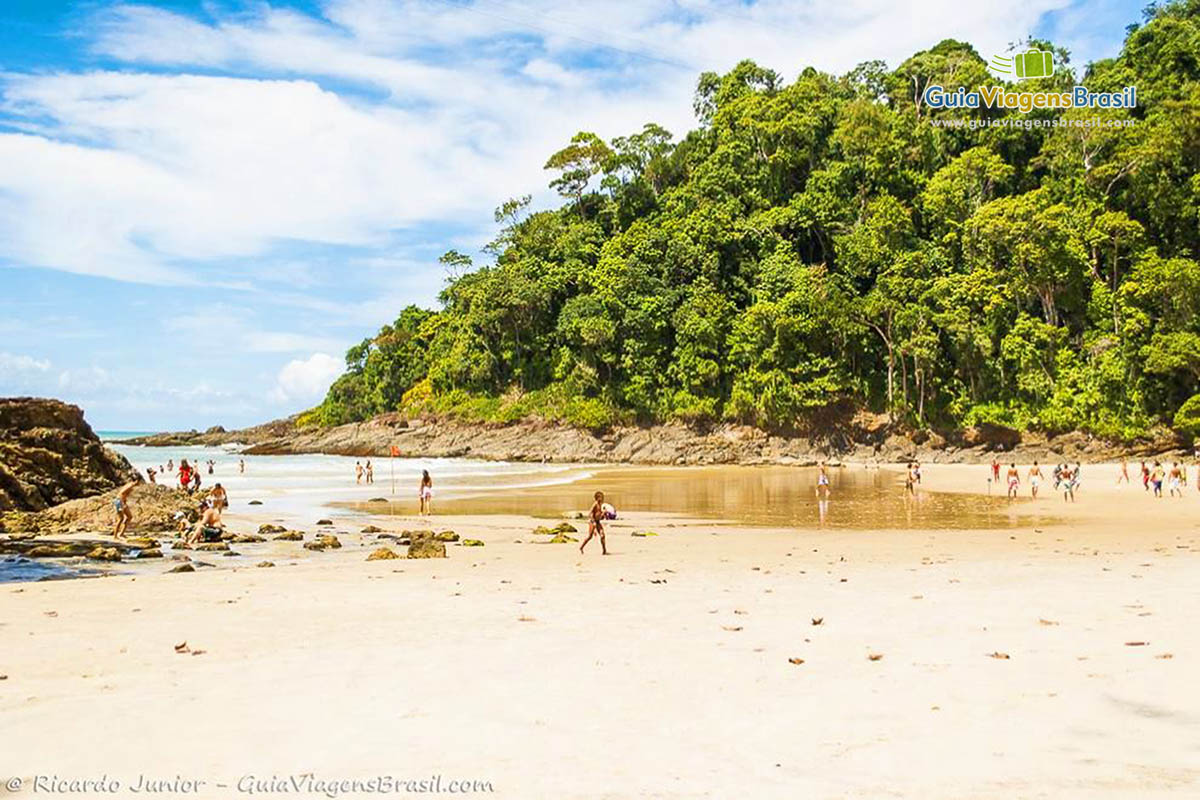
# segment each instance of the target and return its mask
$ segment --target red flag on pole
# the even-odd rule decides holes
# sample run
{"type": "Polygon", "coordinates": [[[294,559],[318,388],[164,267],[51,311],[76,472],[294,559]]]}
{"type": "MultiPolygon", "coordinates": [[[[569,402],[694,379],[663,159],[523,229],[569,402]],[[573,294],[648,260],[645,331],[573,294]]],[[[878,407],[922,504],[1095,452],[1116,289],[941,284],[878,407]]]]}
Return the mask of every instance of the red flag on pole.
{"type": "Polygon", "coordinates": [[[398,457],[400,454],[399,448],[393,445],[390,449],[391,455],[393,457],[398,457]]]}

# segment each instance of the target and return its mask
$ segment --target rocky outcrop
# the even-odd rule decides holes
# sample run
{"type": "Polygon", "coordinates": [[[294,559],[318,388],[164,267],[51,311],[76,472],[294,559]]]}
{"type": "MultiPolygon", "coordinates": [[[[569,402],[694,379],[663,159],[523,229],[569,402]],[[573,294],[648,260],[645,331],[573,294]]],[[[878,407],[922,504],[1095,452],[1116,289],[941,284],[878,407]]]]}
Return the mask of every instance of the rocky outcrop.
{"type": "MultiPolygon", "coordinates": [[[[101,495],[73,500],[39,512],[7,512],[0,515],[0,529],[12,534],[28,534],[45,535],[78,532],[110,532],[114,524],[114,501],[118,490],[112,490],[101,495]]],[[[184,491],[157,484],[142,483],[134,487],[129,499],[132,518],[127,529],[129,533],[147,533],[174,532],[178,527],[178,513],[191,524],[198,516],[196,500],[184,491]]]]}
{"type": "Polygon", "coordinates": [[[728,463],[810,465],[830,459],[897,463],[909,459],[945,463],[985,463],[1001,451],[1022,459],[1054,460],[1055,456],[1086,461],[1178,452],[1181,444],[1171,433],[1129,445],[1112,443],[1078,432],[1055,435],[1021,432],[998,425],[985,424],[961,430],[913,430],[880,414],[836,408],[809,422],[807,430],[781,434],[731,422],[698,427],[675,423],[647,426],[621,426],[599,433],[532,418],[509,424],[464,423],[451,419],[407,419],[396,413],[381,415],[371,420],[328,428],[297,428],[294,418],[243,430],[220,433],[159,434],[130,441],[141,444],[191,444],[218,445],[237,442],[247,445],[245,453],[272,455],[317,453],[386,459],[394,445],[405,457],[468,457],[486,460],[696,465],[728,463]]]}
{"type": "Polygon", "coordinates": [[[30,398],[0,398],[0,511],[38,511],[70,500],[98,495],[140,477],[125,458],[106,448],[85,420],[81,408],[52,399],[30,398]]]}

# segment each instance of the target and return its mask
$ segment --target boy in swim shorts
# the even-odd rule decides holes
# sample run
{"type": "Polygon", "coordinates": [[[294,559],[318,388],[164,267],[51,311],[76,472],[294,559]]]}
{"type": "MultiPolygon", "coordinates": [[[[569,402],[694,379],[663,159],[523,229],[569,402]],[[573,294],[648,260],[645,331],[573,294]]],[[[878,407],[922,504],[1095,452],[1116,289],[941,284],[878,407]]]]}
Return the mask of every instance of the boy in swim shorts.
{"type": "Polygon", "coordinates": [[[580,552],[583,553],[584,549],[594,536],[598,534],[600,539],[603,555],[607,555],[606,542],[604,528],[604,494],[600,490],[594,493],[594,502],[589,513],[589,522],[588,535],[580,546],[580,552]]]}

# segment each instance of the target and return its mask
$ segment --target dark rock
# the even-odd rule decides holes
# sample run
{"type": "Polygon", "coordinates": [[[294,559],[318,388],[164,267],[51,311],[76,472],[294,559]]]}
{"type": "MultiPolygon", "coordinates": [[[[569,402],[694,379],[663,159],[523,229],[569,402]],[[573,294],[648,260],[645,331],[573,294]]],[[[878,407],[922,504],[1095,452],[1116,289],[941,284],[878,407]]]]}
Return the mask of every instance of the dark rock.
{"type": "Polygon", "coordinates": [[[459,542],[460,546],[469,547],[481,547],[486,545],[482,540],[466,538],[459,542]]]}
{"type": "Polygon", "coordinates": [[[161,549],[155,548],[150,548],[143,550],[137,551],[136,558],[139,559],[145,559],[162,558],[163,556],[161,549]]]}
{"type": "Polygon", "coordinates": [[[304,532],[291,530],[272,537],[276,541],[302,541],[304,537],[304,532]]]}
{"type": "Polygon", "coordinates": [[[167,574],[174,573],[190,573],[196,571],[194,566],[190,563],[182,563],[168,570],[167,569],[167,574]]]}
{"type": "Polygon", "coordinates": [[[455,542],[459,541],[459,535],[453,531],[445,531],[434,534],[433,538],[438,541],[445,542],[455,542]]]}
{"type": "Polygon", "coordinates": [[[141,478],[139,474],[125,458],[105,447],[85,420],[81,408],[52,399],[30,398],[0,398],[0,511],[38,511],[75,499],[95,496],[141,478]]]}
{"type": "Polygon", "coordinates": [[[274,562],[268,561],[263,561],[256,564],[256,567],[261,568],[270,568],[275,567],[274,562]]]}
{"type": "Polygon", "coordinates": [[[257,532],[261,535],[267,535],[280,533],[284,533],[287,529],[283,526],[271,524],[261,524],[257,532]]]}
{"type": "Polygon", "coordinates": [[[333,522],[328,519],[321,519],[316,522],[316,525],[323,526],[332,526],[333,522]]]}
{"type": "Polygon", "coordinates": [[[254,506],[258,506],[263,505],[263,502],[259,500],[252,500],[248,502],[248,505],[254,506]]]}
{"type": "Polygon", "coordinates": [[[230,549],[228,544],[224,542],[203,542],[193,546],[193,550],[204,552],[222,552],[227,551],[230,549]]]}
{"type": "Polygon", "coordinates": [[[223,426],[217,425],[209,428],[204,432],[207,434],[218,434],[225,433],[226,430],[223,426]]]}
{"type": "Polygon", "coordinates": [[[87,553],[86,557],[91,560],[115,562],[121,561],[121,553],[114,547],[109,547],[97,546],[87,553]]]}
{"type": "Polygon", "coordinates": [[[372,525],[367,525],[362,529],[361,533],[365,534],[376,533],[381,533],[382,529],[376,526],[372,525]]]}
{"type": "Polygon", "coordinates": [[[263,536],[261,536],[250,534],[235,534],[229,539],[234,543],[259,543],[267,541],[263,536]]]}

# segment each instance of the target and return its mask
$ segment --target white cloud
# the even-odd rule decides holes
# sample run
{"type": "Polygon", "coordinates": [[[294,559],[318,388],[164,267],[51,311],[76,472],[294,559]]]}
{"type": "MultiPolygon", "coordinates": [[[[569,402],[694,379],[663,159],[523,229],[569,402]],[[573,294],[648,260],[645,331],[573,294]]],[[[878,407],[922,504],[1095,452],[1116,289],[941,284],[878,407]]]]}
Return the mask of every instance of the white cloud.
{"type": "Polygon", "coordinates": [[[47,360],[36,359],[30,356],[5,352],[0,352],[0,374],[9,373],[45,373],[50,369],[51,363],[47,360]]]}
{"type": "Polygon", "coordinates": [[[344,362],[327,354],[318,352],[304,360],[296,359],[289,362],[281,369],[277,377],[276,385],[269,396],[275,403],[307,403],[314,402],[322,398],[330,385],[344,370],[344,362]]]}
{"type": "Polygon", "coordinates": [[[247,12],[205,20],[145,6],[121,5],[99,16],[91,47],[102,56],[155,69],[3,76],[3,107],[26,132],[0,134],[0,256],[21,263],[146,283],[189,283],[204,280],[204,265],[233,257],[261,257],[280,241],[382,247],[391,231],[439,221],[480,222],[507,196],[533,191],[547,197],[543,160],[582,126],[606,136],[632,132],[653,119],[681,135],[691,123],[690,93],[700,69],[724,70],[748,55],[791,76],[806,65],[839,71],[872,57],[897,61],[948,36],[971,40],[985,57],[1030,32],[1044,12],[1065,6],[1066,0],[973,4],[944,0],[901,3],[867,0],[815,5],[767,0],[748,5],[730,0],[645,0],[565,6],[552,0],[517,3],[482,0],[467,6],[430,0],[329,0],[321,18],[263,5],[247,12]],[[181,70],[215,70],[225,75],[177,73],[181,70]]]}

